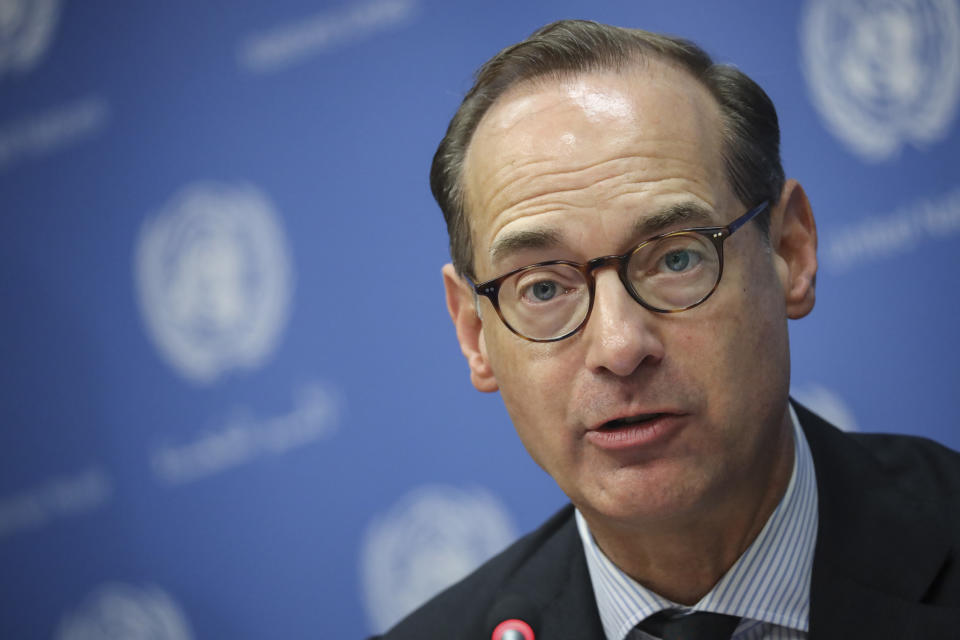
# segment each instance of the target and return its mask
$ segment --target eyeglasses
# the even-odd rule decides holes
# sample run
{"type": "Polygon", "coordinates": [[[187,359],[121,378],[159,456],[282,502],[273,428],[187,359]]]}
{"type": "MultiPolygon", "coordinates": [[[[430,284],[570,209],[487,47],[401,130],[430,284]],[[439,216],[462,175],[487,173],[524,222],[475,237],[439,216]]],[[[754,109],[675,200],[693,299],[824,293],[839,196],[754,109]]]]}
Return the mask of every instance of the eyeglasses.
{"type": "Polygon", "coordinates": [[[723,242],[736,231],[768,208],[770,201],[765,201],[724,227],[705,227],[684,229],[654,236],[621,255],[601,256],[583,264],[562,260],[541,262],[517,269],[478,285],[468,278],[476,293],[489,299],[501,320],[515,334],[532,342],[553,342],[572,336],[586,324],[592,310],[595,294],[595,269],[616,265],[621,282],[634,300],[645,308],[658,313],[673,313],[687,310],[702,304],[716,289],[723,273],[723,242]]]}

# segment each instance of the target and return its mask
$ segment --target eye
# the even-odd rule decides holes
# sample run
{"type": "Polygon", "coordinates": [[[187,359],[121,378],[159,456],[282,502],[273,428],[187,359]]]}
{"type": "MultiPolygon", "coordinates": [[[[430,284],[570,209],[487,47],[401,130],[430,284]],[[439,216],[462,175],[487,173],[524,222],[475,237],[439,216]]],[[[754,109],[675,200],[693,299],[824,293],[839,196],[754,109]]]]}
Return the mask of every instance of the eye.
{"type": "Polygon", "coordinates": [[[568,265],[556,264],[549,267],[537,268],[522,272],[513,283],[503,289],[508,292],[513,289],[514,295],[508,297],[522,301],[525,305],[540,307],[547,305],[552,305],[569,298],[575,293],[582,291],[586,285],[580,273],[568,265]]]}
{"type": "Polygon", "coordinates": [[[700,254],[689,249],[676,249],[668,252],[662,257],[662,265],[671,272],[680,273],[698,265],[701,261],[700,254]]]}
{"type": "Polygon", "coordinates": [[[542,280],[533,283],[525,287],[522,292],[522,297],[527,299],[531,298],[538,302],[545,302],[551,300],[561,292],[560,286],[557,282],[548,280],[542,280]]]}

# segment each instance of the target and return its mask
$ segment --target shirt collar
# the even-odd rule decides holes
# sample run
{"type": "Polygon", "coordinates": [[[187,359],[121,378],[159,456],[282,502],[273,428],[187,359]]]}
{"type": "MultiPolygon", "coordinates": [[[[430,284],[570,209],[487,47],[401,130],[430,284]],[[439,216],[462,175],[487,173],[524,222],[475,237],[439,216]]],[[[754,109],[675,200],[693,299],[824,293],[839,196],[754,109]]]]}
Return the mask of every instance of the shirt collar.
{"type": "Polygon", "coordinates": [[[716,585],[693,607],[680,606],[646,588],[621,571],[597,546],[585,520],[578,509],[575,515],[606,640],[623,640],[633,627],[650,615],[667,608],[723,613],[804,632],[808,631],[810,581],[818,520],[818,505],[815,472],[809,447],[794,410],[790,404],[795,446],[793,471],[786,492],[758,536],[716,585]]]}

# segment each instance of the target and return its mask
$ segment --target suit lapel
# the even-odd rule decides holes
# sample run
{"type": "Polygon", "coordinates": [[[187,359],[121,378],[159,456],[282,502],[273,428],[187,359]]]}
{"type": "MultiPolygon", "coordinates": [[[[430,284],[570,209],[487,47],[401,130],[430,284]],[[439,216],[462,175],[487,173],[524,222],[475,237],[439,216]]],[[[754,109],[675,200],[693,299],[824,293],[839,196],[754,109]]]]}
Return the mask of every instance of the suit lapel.
{"type": "Polygon", "coordinates": [[[573,540],[569,571],[562,579],[566,587],[558,591],[556,598],[547,604],[544,611],[543,635],[539,637],[561,640],[599,640],[605,637],[600,620],[595,597],[580,538],[575,526],[569,526],[573,540]]]}
{"type": "Polygon", "coordinates": [[[811,587],[810,640],[859,637],[875,639],[925,637],[917,633],[923,629],[928,638],[948,637],[959,629],[957,611],[920,604],[946,561],[950,545],[942,515],[897,474],[883,468],[875,457],[858,443],[798,405],[797,412],[811,449],[818,483],[819,521],[811,587]]]}
{"type": "Polygon", "coordinates": [[[502,592],[523,594],[533,608],[539,612],[539,622],[536,637],[552,640],[591,640],[604,638],[603,632],[581,542],[576,527],[571,505],[565,511],[565,520],[553,536],[546,540],[536,555],[532,556],[512,577],[502,592]]]}

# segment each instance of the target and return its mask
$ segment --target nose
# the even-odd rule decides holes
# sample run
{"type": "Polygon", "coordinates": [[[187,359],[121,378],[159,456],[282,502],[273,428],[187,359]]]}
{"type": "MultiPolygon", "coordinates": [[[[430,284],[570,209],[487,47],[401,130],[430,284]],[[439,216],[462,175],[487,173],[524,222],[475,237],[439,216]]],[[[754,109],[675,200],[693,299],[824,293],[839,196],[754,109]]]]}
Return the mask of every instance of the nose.
{"type": "Polygon", "coordinates": [[[586,366],[596,372],[607,371],[617,376],[627,377],[643,364],[655,364],[664,358],[664,346],[661,336],[654,330],[655,314],[639,305],[626,290],[615,269],[607,268],[595,271],[595,297],[590,317],[584,331],[584,338],[587,342],[586,366]]]}

